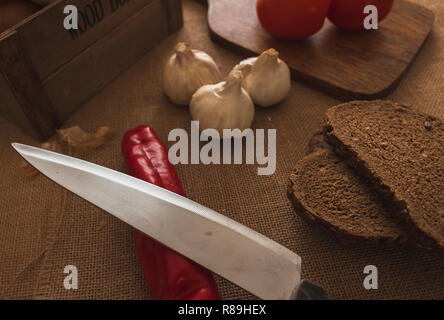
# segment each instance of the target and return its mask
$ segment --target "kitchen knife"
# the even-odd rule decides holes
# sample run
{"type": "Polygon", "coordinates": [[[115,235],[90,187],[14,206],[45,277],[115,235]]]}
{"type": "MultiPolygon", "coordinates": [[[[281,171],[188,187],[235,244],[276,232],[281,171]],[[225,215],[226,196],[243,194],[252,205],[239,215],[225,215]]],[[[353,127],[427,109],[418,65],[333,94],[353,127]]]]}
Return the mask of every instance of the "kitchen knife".
{"type": "Polygon", "coordinates": [[[50,179],[74,193],[174,250],[241,287],[262,299],[325,299],[326,295],[321,288],[305,280],[301,282],[301,258],[290,250],[245,226],[191,200],[149,183],[114,170],[78,159],[46,150],[17,143],[11,144],[23,158],[50,179]]]}

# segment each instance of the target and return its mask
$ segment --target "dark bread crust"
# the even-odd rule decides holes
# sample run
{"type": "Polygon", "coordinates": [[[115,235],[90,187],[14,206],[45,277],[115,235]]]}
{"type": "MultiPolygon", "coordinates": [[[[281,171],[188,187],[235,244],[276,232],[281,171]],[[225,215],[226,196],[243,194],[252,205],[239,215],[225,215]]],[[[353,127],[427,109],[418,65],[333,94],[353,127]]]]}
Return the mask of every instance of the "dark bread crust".
{"type": "Polygon", "coordinates": [[[395,102],[377,100],[375,101],[354,101],[333,107],[327,111],[327,122],[324,128],[325,138],[355,171],[362,176],[373,186],[372,190],[382,196],[385,200],[394,209],[393,213],[409,227],[409,231],[416,239],[418,245],[436,253],[440,258],[444,255],[444,125],[440,120],[395,102]]]}
{"type": "Polygon", "coordinates": [[[349,242],[364,241],[382,244],[403,244],[407,242],[407,234],[398,221],[392,217],[391,212],[384,207],[378,200],[377,196],[368,191],[367,186],[354,174],[322,139],[322,135],[316,134],[309,143],[309,151],[314,151],[299,161],[290,176],[290,184],[288,195],[297,213],[307,220],[313,221],[323,227],[336,233],[340,240],[349,242]]]}

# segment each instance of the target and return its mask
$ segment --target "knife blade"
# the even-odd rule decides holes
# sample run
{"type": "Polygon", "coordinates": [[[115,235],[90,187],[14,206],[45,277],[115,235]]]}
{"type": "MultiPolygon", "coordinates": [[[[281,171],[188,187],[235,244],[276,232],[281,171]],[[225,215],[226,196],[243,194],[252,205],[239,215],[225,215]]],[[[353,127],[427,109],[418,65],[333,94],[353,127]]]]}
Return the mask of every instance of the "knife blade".
{"type": "Polygon", "coordinates": [[[253,230],[233,220],[191,200],[154,185],[120,172],[85,161],[50,151],[17,143],[11,144],[22,157],[48,178],[135,228],[262,299],[294,299],[301,282],[301,258],[296,254],[285,247],[253,230]]]}

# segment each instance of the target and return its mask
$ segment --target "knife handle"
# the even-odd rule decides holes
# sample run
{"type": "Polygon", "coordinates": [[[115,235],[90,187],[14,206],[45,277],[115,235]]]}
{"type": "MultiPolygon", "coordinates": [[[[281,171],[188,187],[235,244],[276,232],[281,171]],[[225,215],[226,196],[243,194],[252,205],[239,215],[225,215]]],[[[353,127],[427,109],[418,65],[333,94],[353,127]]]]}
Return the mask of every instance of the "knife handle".
{"type": "Polygon", "coordinates": [[[292,295],[292,300],[328,300],[328,297],[326,293],[321,287],[314,284],[307,280],[303,280],[295,290],[292,295]]]}

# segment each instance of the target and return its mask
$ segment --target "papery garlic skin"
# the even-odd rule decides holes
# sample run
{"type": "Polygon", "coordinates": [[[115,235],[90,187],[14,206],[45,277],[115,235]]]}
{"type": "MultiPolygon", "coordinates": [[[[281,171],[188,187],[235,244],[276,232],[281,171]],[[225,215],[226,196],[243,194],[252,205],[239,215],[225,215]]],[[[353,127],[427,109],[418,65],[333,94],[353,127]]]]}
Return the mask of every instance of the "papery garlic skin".
{"type": "Polygon", "coordinates": [[[249,58],[240,62],[233,70],[238,70],[242,72],[244,78],[242,86],[249,94],[255,104],[262,107],[269,107],[277,104],[283,101],[289,95],[291,88],[291,79],[290,70],[286,63],[278,58],[279,54],[275,49],[269,49],[261,54],[259,57],[249,58]]]}
{"type": "Polygon", "coordinates": [[[251,127],[254,117],[254,104],[247,92],[242,87],[242,82],[243,78],[240,70],[231,72],[226,81],[213,85],[206,85],[200,88],[193,96],[190,105],[190,112],[193,120],[199,121],[199,126],[201,130],[210,129],[216,129],[221,137],[223,136],[223,129],[239,129],[242,131],[251,127]]]}
{"type": "Polygon", "coordinates": [[[165,66],[163,76],[163,88],[165,93],[175,104],[182,105],[189,105],[192,95],[203,85],[219,83],[223,79],[219,68],[212,58],[204,52],[197,50],[192,50],[187,43],[178,43],[175,52],[169,59],[165,66]]]}

